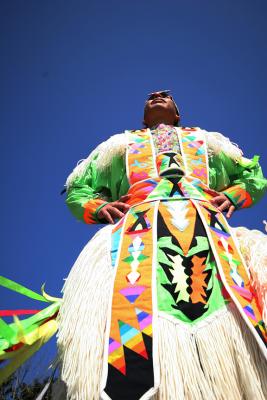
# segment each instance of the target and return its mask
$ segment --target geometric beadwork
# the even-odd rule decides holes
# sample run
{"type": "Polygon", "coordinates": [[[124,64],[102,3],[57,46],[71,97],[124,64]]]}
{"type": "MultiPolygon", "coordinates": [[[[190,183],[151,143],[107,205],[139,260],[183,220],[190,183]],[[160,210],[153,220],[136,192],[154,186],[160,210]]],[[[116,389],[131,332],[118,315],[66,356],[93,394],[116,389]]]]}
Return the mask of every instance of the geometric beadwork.
{"type": "Polygon", "coordinates": [[[113,293],[108,355],[108,372],[105,392],[112,398],[116,398],[123,393],[125,398],[133,398],[135,392],[138,399],[154,385],[152,350],[152,339],[153,335],[152,328],[152,271],[151,266],[153,249],[152,225],[154,212],[154,204],[142,204],[137,207],[130,209],[125,217],[120,252],[117,256],[117,269],[113,293]],[[140,378],[140,385],[136,384],[140,378]]]}

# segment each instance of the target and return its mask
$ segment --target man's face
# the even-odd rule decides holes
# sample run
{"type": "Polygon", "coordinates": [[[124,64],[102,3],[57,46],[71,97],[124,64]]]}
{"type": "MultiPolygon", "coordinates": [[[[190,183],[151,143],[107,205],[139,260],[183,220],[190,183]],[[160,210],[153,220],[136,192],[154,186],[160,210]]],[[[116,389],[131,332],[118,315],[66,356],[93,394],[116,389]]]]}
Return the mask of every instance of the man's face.
{"type": "Polygon", "coordinates": [[[170,121],[171,125],[177,122],[177,117],[178,117],[176,108],[172,99],[168,92],[160,91],[162,92],[155,92],[149,95],[148,99],[145,104],[144,113],[144,123],[149,126],[150,126],[153,120],[158,120],[162,118],[163,121],[170,121]]]}

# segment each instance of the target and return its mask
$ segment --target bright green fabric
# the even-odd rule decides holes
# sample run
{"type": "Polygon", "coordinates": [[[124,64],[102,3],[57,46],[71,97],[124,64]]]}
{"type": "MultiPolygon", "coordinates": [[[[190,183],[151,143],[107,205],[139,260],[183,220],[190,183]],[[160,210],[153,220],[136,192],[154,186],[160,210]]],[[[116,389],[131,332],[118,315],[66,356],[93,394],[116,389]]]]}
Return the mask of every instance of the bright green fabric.
{"type": "MultiPolygon", "coordinates": [[[[227,304],[228,300],[224,299],[221,289],[221,285],[218,279],[216,264],[212,252],[209,251],[207,258],[205,270],[204,271],[212,270],[212,274],[209,282],[208,289],[212,291],[208,301],[205,306],[206,312],[204,312],[202,316],[194,320],[192,320],[176,307],[174,300],[168,290],[163,286],[170,283],[170,282],[160,263],[167,265],[172,266],[173,262],[166,256],[162,248],[166,248],[174,250],[178,254],[184,256],[182,249],[173,243],[171,237],[162,237],[158,240],[157,247],[157,279],[158,309],[186,323],[194,325],[196,323],[204,319],[227,304]]],[[[206,250],[210,250],[210,246],[207,237],[196,237],[196,245],[188,252],[187,257],[192,256],[206,250]]],[[[189,295],[184,281],[181,279],[180,283],[178,301],[182,301],[189,302],[189,295]]],[[[182,239],[184,232],[180,232],[181,238],[182,239]]],[[[184,279],[188,279],[188,277],[185,273],[184,279]]]]}
{"type": "MultiPolygon", "coordinates": [[[[112,162],[108,167],[101,171],[97,169],[96,164],[98,154],[96,153],[93,159],[82,176],[74,179],[67,193],[66,203],[71,211],[78,220],[83,220],[83,214],[84,212],[83,205],[92,199],[99,198],[109,201],[113,201],[118,200],[121,196],[126,194],[129,188],[129,184],[126,173],[125,156],[117,156],[113,158],[112,162]]],[[[222,191],[230,186],[239,185],[251,195],[253,204],[260,200],[267,188],[267,181],[263,176],[262,171],[257,159],[250,160],[244,159],[238,164],[222,152],[209,158],[209,165],[210,187],[218,191],[222,191]]]]}
{"type": "Polygon", "coordinates": [[[209,160],[210,172],[210,187],[218,191],[222,191],[229,187],[237,185],[248,192],[252,199],[252,205],[259,201],[263,196],[267,189],[267,181],[264,177],[261,168],[257,159],[250,160],[243,158],[241,159],[240,164],[234,161],[221,152],[221,153],[213,157],[209,160]]]}
{"type": "MultiPolygon", "coordinates": [[[[92,161],[87,167],[85,172],[82,176],[77,178],[72,182],[71,186],[67,192],[66,202],[70,210],[78,220],[83,221],[83,216],[84,210],[83,205],[92,199],[100,198],[109,202],[117,200],[128,191],[129,187],[126,171],[125,161],[124,157],[114,157],[110,165],[105,170],[97,170],[96,163],[98,156],[97,152],[92,161]]],[[[98,210],[102,207],[100,206],[98,210]]]]}

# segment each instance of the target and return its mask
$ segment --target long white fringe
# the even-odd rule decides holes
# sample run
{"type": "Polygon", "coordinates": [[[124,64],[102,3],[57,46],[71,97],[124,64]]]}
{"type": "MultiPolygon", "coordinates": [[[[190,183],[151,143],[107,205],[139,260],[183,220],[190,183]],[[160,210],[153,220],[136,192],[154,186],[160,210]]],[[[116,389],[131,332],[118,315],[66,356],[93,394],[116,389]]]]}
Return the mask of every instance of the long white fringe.
{"type": "Polygon", "coordinates": [[[60,309],[59,318],[58,347],[59,356],[62,366],[61,378],[67,385],[68,399],[77,400],[96,399],[99,391],[99,380],[102,370],[102,364],[105,328],[110,287],[112,280],[112,272],[110,254],[110,239],[112,226],[110,225],[100,230],[89,242],[83,250],[74,265],[65,283],[63,290],[63,303],[60,309]]]}
{"type": "Polygon", "coordinates": [[[249,268],[251,276],[251,282],[253,286],[256,291],[260,304],[263,310],[263,319],[267,327],[267,235],[262,232],[258,230],[250,230],[244,227],[238,227],[233,229],[238,240],[241,252],[249,268]]]}
{"type": "Polygon", "coordinates": [[[169,399],[182,400],[205,400],[209,399],[216,400],[251,400],[266,399],[267,393],[267,364],[259,349],[251,333],[240,316],[233,303],[215,313],[204,321],[192,328],[180,323],[175,324],[161,315],[159,319],[159,352],[161,382],[158,395],[153,398],[157,400],[165,400],[169,399]]]}
{"type": "Polygon", "coordinates": [[[72,172],[68,177],[66,183],[67,188],[69,188],[76,177],[81,177],[85,173],[88,166],[97,153],[98,157],[96,163],[97,169],[100,171],[108,167],[111,163],[112,159],[116,156],[122,156],[126,153],[127,139],[125,133],[120,133],[122,134],[117,134],[112,136],[107,140],[102,143],[93,151],[89,154],[87,158],[79,161],[77,165],[72,172]]]}
{"type": "MultiPolygon", "coordinates": [[[[232,302],[230,305],[215,313],[204,321],[191,328],[178,321],[173,322],[161,314],[158,320],[160,373],[161,381],[159,391],[154,400],[254,400],[264,400],[267,396],[267,366],[253,337],[232,302]]],[[[112,226],[107,226],[99,231],[83,250],[72,269],[64,287],[63,304],[60,311],[58,341],[59,350],[62,366],[61,378],[67,384],[67,393],[65,397],[54,396],[54,400],[64,399],[73,400],[99,400],[99,388],[102,371],[104,340],[109,295],[111,289],[113,272],[110,262],[110,235],[112,226]]]]}
{"type": "Polygon", "coordinates": [[[243,154],[242,150],[238,147],[238,145],[230,141],[231,140],[227,137],[218,132],[211,132],[205,131],[209,156],[219,154],[220,152],[224,152],[227,156],[235,161],[237,161],[241,159],[243,154]]]}

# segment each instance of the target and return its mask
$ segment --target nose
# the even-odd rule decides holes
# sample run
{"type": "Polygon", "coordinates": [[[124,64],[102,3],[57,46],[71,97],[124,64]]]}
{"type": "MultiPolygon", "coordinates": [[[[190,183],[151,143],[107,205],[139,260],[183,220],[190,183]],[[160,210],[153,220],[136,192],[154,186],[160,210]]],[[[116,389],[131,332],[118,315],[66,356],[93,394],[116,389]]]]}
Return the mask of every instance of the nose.
{"type": "Polygon", "coordinates": [[[154,98],[163,97],[163,96],[162,92],[156,92],[152,95],[154,95],[154,98]]]}

